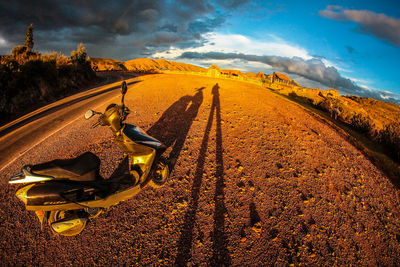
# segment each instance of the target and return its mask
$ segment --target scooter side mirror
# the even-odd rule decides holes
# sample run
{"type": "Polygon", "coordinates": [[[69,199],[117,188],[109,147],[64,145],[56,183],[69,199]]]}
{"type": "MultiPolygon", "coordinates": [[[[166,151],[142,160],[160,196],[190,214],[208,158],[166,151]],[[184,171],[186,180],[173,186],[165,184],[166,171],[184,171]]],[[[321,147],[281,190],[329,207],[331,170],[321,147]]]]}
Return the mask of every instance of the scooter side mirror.
{"type": "Polygon", "coordinates": [[[91,117],[95,115],[95,112],[92,110],[88,110],[85,114],[84,116],[86,120],[90,119],[91,117]]]}
{"type": "Polygon", "coordinates": [[[127,91],[127,85],[125,81],[123,81],[121,85],[121,91],[122,95],[125,95],[127,91]]]}

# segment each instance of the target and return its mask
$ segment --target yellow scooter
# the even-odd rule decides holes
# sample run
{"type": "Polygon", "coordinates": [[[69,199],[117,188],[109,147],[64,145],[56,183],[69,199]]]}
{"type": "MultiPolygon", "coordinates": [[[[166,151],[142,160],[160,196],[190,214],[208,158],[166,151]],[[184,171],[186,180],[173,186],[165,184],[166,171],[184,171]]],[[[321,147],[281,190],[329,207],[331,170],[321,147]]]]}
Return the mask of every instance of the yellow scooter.
{"type": "Polygon", "coordinates": [[[22,168],[22,172],[10,178],[9,184],[25,184],[16,193],[17,197],[26,205],[27,210],[34,210],[41,224],[46,220],[53,232],[66,236],[78,235],[86,226],[88,221],[98,216],[108,208],[132,197],[148,184],[156,188],[164,185],[169,178],[170,172],[167,160],[161,156],[166,151],[166,146],[156,139],[152,137],[136,126],[124,123],[127,116],[130,112],[124,103],[124,98],[127,91],[127,86],[125,80],[121,86],[122,98],[121,105],[110,104],[103,113],[90,110],[85,113],[85,118],[89,119],[98,114],[98,120],[91,127],[104,126],[109,126],[114,135],[116,143],[128,154],[129,164],[129,169],[122,175],[114,178],[104,179],[99,175],[100,159],[91,152],[87,152],[75,158],[62,160],[58,159],[36,165],[27,165],[22,168]]]}

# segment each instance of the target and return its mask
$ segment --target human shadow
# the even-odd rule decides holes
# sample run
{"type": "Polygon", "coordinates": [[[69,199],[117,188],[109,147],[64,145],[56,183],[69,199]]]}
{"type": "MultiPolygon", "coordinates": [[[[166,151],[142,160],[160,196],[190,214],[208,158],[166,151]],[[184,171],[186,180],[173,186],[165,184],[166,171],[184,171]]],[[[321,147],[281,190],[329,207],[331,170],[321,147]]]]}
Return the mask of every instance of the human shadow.
{"type": "MultiPolygon", "coordinates": [[[[173,104],[164,112],[160,118],[147,132],[152,136],[159,140],[168,147],[173,146],[172,150],[169,156],[170,166],[171,173],[182,149],[188,133],[193,122],[203,101],[203,94],[202,90],[206,87],[202,87],[196,90],[196,92],[193,96],[187,95],[183,96],[173,104]]],[[[126,156],[119,164],[110,177],[113,178],[123,175],[129,168],[128,156],[126,156]]]]}
{"type": "Polygon", "coordinates": [[[213,255],[210,261],[210,266],[228,266],[231,264],[231,260],[227,246],[228,240],[225,231],[225,216],[226,212],[224,186],[225,188],[224,174],[223,151],[222,137],[221,120],[221,112],[219,92],[219,87],[217,83],[212,89],[213,99],[213,106],[215,106],[216,118],[216,173],[215,171],[216,182],[214,200],[215,204],[214,219],[214,224],[212,237],[213,245],[213,255]]]}
{"type": "Polygon", "coordinates": [[[209,138],[215,112],[217,121],[216,132],[216,160],[217,166],[215,175],[216,177],[216,187],[214,199],[215,203],[214,224],[212,237],[213,245],[213,255],[210,261],[210,265],[230,265],[231,261],[227,248],[227,239],[225,233],[225,218],[226,208],[224,202],[224,194],[223,157],[221,121],[219,93],[219,87],[217,83],[212,89],[213,99],[211,108],[201,145],[193,182],[191,192],[188,209],[184,217],[184,221],[181,230],[181,234],[178,243],[178,254],[174,264],[181,266],[185,266],[189,259],[193,240],[193,233],[201,187],[209,138]]]}
{"type": "Polygon", "coordinates": [[[195,91],[198,91],[193,96],[187,95],[183,96],[166,110],[159,119],[147,132],[149,134],[159,140],[168,147],[173,146],[168,158],[170,170],[172,172],[185,142],[187,135],[194,120],[197,116],[199,108],[203,101],[203,94],[202,90],[206,87],[201,87],[195,91]]]}

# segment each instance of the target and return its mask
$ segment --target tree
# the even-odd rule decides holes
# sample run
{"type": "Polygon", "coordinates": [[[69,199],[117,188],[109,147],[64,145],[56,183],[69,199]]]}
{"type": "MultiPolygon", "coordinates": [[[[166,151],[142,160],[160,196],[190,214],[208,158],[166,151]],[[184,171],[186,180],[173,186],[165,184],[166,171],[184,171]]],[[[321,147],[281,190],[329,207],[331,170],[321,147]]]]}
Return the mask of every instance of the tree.
{"type": "Polygon", "coordinates": [[[26,47],[22,45],[17,46],[13,47],[12,52],[13,57],[18,57],[16,56],[22,55],[26,53],[26,47]]]}
{"type": "Polygon", "coordinates": [[[28,53],[32,50],[34,45],[33,38],[33,24],[31,23],[28,27],[26,31],[25,40],[25,44],[26,50],[28,53]]]}
{"type": "Polygon", "coordinates": [[[72,63],[81,65],[85,63],[87,58],[87,51],[85,47],[81,42],[77,47],[77,50],[71,52],[71,57],[70,55],[71,61],[72,63]]]}

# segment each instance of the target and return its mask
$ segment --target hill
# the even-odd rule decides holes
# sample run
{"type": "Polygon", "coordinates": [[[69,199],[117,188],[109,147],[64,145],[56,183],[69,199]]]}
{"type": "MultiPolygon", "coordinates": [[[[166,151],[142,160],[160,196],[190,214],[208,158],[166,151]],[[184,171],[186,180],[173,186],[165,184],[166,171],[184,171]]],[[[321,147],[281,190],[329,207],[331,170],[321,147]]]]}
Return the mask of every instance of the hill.
{"type": "Polygon", "coordinates": [[[205,69],[194,65],[183,63],[176,62],[172,61],[167,61],[163,59],[155,59],[157,60],[142,58],[141,59],[137,59],[126,61],[125,64],[128,70],[135,71],[159,70],[167,70],[180,71],[199,72],[203,72],[206,70],[205,69]]]}
{"type": "Polygon", "coordinates": [[[100,58],[91,58],[91,64],[93,68],[97,71],[104,71],[111,70],[124,71],[145,72],[161,70],[181,71],[194,72],[204,72],[206,69],[193,65],[179,62],[169,61],[162,59],[154,59],[143,58],[135,59],[127,61],[122,61],[110,59],[100,58]]]}
{"type": "Polygon", "coordinates": [[[123,61],[116,60],[104,58],[90,58],[90,62],[92,67],[95,71],[105,71],[114,70],[119,71],[123,70],[125,71],[127,70],[125,66],[123,61]]]}
{"type": "Polygon", "coordinates": [[[244,73],[239,70],[227,69],[222,69],[216,65],[212,65],[207,69],[197,66],[190,64],[172,61],[168,61],[164,59],[154,59],[144,58],[134,59],[126,61],[121,61],[112,59],[104,58],[91,58],[90,60],[93,69],[97,71],[110,71],[114,70],[119,71],[147,72],[162,70],[178,71],[191,72],[205,72],[209,69],[216,69],[222,74],[230,76],[239,76],[246,77],[252,79],[259,79],[268,77],[263,72],[256,73],[250,72],[244,73]]]}
{"type": "Polygon", "coordinates": [[[221,74],[226,76],[230,76],[243,77],[251,79],[266,79],[267,77],[264,73],[260,72],[257,73],[249,72],[244,73],[239,70],[227,69],[222,69],[216,65],[212,65],[207,69],[197,66],[190,64],[164,60],[166,59],[156,59],[142,58],[125,61],[121,61],[112,59],[102,58],[91,58],[90,60],[93,69],[97,71],[122,71],[145,72],[152,72],[162,70],[178,71],[189,72],[205,72],[210,69],[215,69],[221,74]]]}

